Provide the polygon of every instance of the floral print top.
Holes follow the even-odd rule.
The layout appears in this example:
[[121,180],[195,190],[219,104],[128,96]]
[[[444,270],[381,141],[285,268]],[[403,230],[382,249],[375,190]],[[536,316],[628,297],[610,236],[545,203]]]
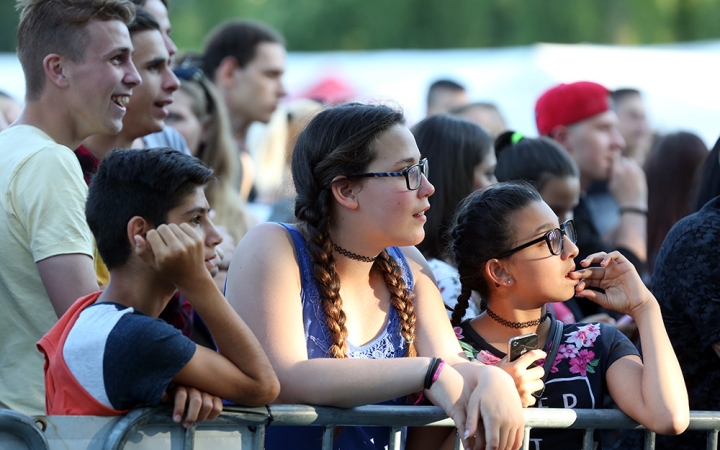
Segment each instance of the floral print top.
[[[627,355],[638,355],[637,350],[629,340],[614,327],[599,323],[578,323],[574,324],[563,324],[562,340],[547,380],[545,390],[535,406],[546,408],[591,409],[602,408],[607,392],[605,373],[614,362]],[[485,341],[472,326],[469,321],[465,321],[454,329],[462,348],[469,357],[486,364],[497,364],[507,354],[496,349]],[[561,448],[566,449],[580,449],[582,445],[582,430],[559,430],[537,429],[531,431],[530,448],[536,450]],[[554,320],[549,336],[554,335],[554,329],[560,322]],[[543,350],[548,354],[550,350],[547,343]],[[545,364],[541,359],[538,364]]]

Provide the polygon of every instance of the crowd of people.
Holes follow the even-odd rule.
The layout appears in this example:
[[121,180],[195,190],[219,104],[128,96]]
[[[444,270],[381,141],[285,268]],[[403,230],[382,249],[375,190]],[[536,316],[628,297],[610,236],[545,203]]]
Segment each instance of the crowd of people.
[[[427,119],[408,125],[401,111],[381,104],[328,104],[323,97],[283,102],[286,52],[283,35],[264,23],[232,20],[213,29],[200,53],[177,54],[166,0],[19,0],[18,55],[27,82],[24,105],[0,92],[0,306],[0,407],[31,415],[120,415],[143,405],[173,404],[173,420],[186,426],[219,415],[225,402],[251,406],[278,403],[334,406],[435,404],[445,411],[457,428],[407,430],[408,449],[451,448],[457,432],[466,448],[518,449],[524,438],[523,407],[617,408],[658,435],[656,448],[692,449],[704,447],[704,433],[687,431],[690,410],[720,410],[714,382],[720,373],[720,327],[715,320],[720,274],[712,256],[720,244],[720,144],[710,151],[696,135],[684,131],[657,137],[650,129],[640,90],[613,90],[588,80],[550,86],[535,102],[538,138],[509,130],[497,104],[474,102],[458,82],[440,79],[428,88]],[[270,427],[266,435],[266,448],[321,448],[321,427]],[[341,427],[335,433],[334,448],[386,448],[390,433],[383,427]],[[532,449],[581,448],[582,433],[572,430],[532,430]],[[597,448],[639,448],[636,433],[608,438],[596,432]],[[537,347],[510,361],[509,342],[533,333]],[[263,203],[271,219],[255,214]]]

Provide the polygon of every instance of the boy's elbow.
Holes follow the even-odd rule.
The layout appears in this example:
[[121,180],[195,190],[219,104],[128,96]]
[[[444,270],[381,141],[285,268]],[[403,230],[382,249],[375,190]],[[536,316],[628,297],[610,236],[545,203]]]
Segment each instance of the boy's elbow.
[[272,376],[268,376],[267,379],[261,381],[262,387],[260,390],[261,404],[264,405],[268,404],[274,401],[278,396],[280,392],[280,384],[278,378],[273,374]]
[[280,384],[276,376],[273,374],[264,377],[249,386],[247,385],[237,387],[235,398],[230,400],[236,403],[248,406],[260,406],[272,403],[278,396],[280,392]]

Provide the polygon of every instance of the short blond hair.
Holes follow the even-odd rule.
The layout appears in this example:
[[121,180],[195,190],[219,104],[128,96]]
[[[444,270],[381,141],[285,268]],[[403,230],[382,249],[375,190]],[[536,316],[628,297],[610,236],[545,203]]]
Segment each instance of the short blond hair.
[[88,38],[86,27],[92,20],[100,20],[104,21],[119,20],[128,25],[135,18],[135,4],[130,0],[17,0],[16,9],[20,10],[20,20],[17,39],[17,54],[24,72],[26,84],[26,101],[38,100],[43,90],[45,79],[43,60],[49,54],[55,53],[66,57],[75,62],[83,61]]

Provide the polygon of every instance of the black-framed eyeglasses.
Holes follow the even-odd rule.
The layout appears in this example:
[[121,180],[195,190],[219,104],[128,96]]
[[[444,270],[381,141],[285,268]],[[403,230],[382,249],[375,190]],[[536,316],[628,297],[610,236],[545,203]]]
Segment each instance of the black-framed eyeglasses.
[[573,219],[570,219],[561,224],[559,228],[555,228],[547,232],[542,236],[505,252],[497,256],[496,259],[499,259],[507,257],[521,250],[543,241],[545,241],[552,255],[558,255],[562,253],[564,249],[564,236],[567,236],[570,241],[574,244],[577,242],[577,235]]
[[411,191],[419,189],[422,183],[422,177],[424,174],[427,179],[429,168],[427,158],[423,158],[419,163],[410,166],[398,172],[373,172],[349,175],[345,176],[348,178],[377,177],[398,177],[402,176],[405,178],[407,187]]

